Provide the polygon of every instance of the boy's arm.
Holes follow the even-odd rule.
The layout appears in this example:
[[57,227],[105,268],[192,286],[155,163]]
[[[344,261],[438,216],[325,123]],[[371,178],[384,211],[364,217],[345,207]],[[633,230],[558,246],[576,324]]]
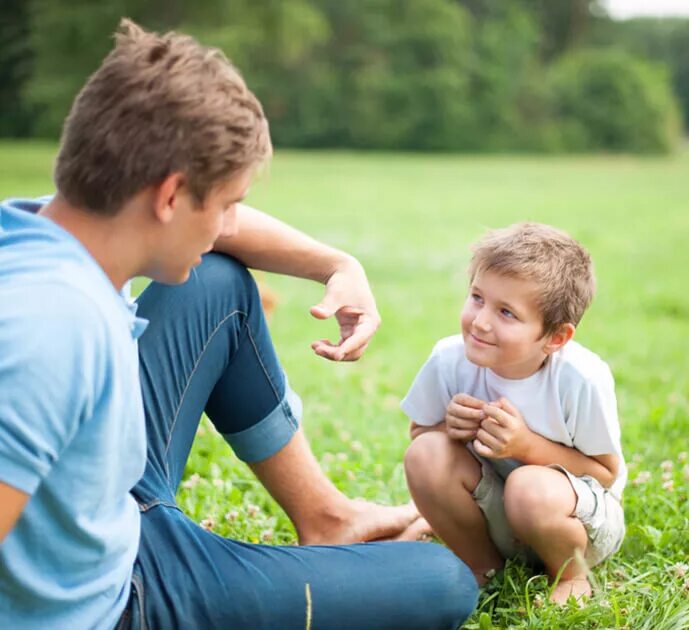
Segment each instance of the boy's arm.
[[593,456],[588,456],[576,449],[550,440],[538,434],[532,433],[522,457],[515,458],[526,464],[541,465],[559,464],[576,476],[589,475],[598,480],[604,487],[609,488],[616,479],[619,467],[619,457],[614,454],[608,454]]
[[380,316],[363,267],[353,256],[319,242],[296,229],[264,213],[243,204],[237,204],[237,233],[232,236],[219,238],[214,245],[215,250],[235,257],[248,267],[316,281],[326,285],[325,295],[321,303],[311,308],[310,313],[320,320],[335,315],[339,323],[341,339],[335,344],[323,339],[313,343],[312,347],[317,354],[332,360],[356,360],[361,356],[380,323]]
[[19,518],[30,496],[15,488],[0,481],[0,506],[3,506],[0,510],[0,544],[11,531]]
[[477,454],[490,458],[513,458],[525,464],[540,465],[559,464],[576,476],[587,474],[595,478],[605,487],[610,487],[616,478],[619,466],[619,457],[613,453],[594,456],[587,456],[577,449],[554,442],[530,430],[520,413],[507,399],[503,398],[496,403],[487,404],[484,408],[487,417],[482,422],[473,445]]

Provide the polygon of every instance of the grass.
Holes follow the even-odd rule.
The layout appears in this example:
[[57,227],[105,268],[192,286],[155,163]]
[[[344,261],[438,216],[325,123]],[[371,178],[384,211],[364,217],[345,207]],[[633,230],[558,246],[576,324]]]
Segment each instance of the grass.
[[[514,561],[483,590],[479,607],[466,628],[624,628],[666,630],[689,627],[688,468],[685,451],[689,411],[689,291],[689,186],[689,152],[667,158],[601,157],[479,157],[279,152],[270,169],[254,187],[250,202],[330,243],[355,253],[367,267],[384,323],[362,361],[352,365],[327,364],[310,353],[309,341],[336,333],[333,325],[312,320],[307,311],[323,294],[317,285],[282,277],[265,278],[281,299],[270,327],[292,385],[305,402],[304,426],[321,465],[343,492],[388,504],[408,500],[401,463],[407,443],[407,424],[397,405],[437,338],[457,332],[469,245],[485,229],[527,219],[551,223],[569,231],[589,248],[597,266],[599,292],[576,337],[608,360],[616,377],[624,446],[631,478],[624,495],[628,534],[620,553],[593,571],[598,590],[589,607],[560,609],[547,603],[548,586],[544,577],[528,575],[522,565]],[[295,542],[294,530],[283,513],[204,419],[177,499],[188,513],[223,535],[277,544]],[[51,190],[50,174],[54,145],[0,143],[0,196],[41,194]]]

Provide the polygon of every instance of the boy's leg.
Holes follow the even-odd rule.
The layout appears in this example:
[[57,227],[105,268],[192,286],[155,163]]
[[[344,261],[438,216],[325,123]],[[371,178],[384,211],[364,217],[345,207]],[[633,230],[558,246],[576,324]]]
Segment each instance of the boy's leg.
[[486,581],[485,573],[503,567],[503,559],[489,535],[486,520],[473,495],[481,479],[481,465],[462,443],[449,438],[444,431],[429,431],[416,437],[408,448],[405,458],[405,469],[410,492],[421,513],[427,520],[437,535],[471,568],[480,584]]
[[581,521],[574,516],[577,500],[577,496],[567,476],[558,470],[542,466],[529,466],[519,467],[507,477],[504,496],[506,513],[509,522],[519,540],[533,549],[543,562],[549,577],[554,578],[566,563],[560,580],[551,597],[552,601],[563,602],[572,594],[576,598],[591,594],[591,588],[587,578],[587,568],[575,559],[575,552],[579,549],[579,558],[584,558],[588,542],[587,533]]

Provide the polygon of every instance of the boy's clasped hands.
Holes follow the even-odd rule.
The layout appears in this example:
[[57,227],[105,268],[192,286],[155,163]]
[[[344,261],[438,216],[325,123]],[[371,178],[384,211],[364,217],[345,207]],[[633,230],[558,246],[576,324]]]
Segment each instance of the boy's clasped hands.
[[509,458],[523,460],[534,435],[520,413],[505,396],[496,401],[486,402],[466,394],[462,393],[454,396],[447,408],[445,418],[446,433],[449,437],[466,443],[471,442],[475,453],[486,458],[499,459]]

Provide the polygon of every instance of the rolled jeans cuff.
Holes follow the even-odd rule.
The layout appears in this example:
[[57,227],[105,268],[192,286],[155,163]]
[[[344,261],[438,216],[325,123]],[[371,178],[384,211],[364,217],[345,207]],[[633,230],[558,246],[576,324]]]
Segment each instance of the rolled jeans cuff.
[[240,459],[248,463],[255,463],[266,459],[281,450],[298,430],[302,412],[302,405],[300,397],[286,383],[284,396],[280,403],[264,418],[252,426],[239,432],[223,434],[224,439],[228,442]]

